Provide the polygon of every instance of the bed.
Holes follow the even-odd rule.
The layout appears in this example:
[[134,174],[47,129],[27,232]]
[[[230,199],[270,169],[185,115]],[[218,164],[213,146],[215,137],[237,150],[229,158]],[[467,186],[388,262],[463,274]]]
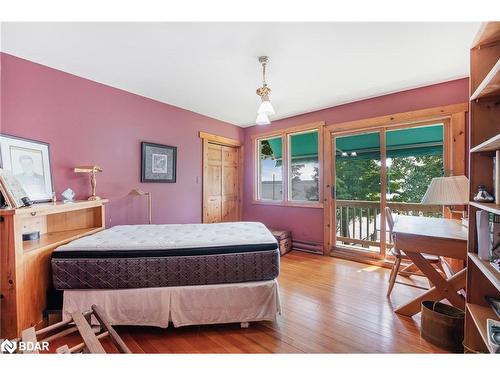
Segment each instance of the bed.
[[276,279],[279,273],[279,252],[276,240],[263,224],[254,222],[237,222],[233,223],[150,225],[120,225],[74,241],[58,248],[53,252],[51,261],[54,288],[64,291],[63,316],[77,310],[84,311],[92,302],[103,307],[112,324],[152,325],[166,327],[170,320],[176,326],[195,324],[203,324],[273,320],[280,309],[278,286]]

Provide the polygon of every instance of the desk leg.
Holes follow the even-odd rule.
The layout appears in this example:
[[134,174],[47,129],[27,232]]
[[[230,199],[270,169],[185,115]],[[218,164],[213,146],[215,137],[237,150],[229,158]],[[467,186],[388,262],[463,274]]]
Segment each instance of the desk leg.
[[[466,268],[460,271],[447,280],[443,279],[431,265],[418,253],[406,252],[406,254],[419,268],[429,279],[435,286],[425,293],[402,306],[396,309],[395,312],[402,315],[412,316],[420,312],[422,300],[441,300],[445,298],[449,300],[456,307],[463,309],[465,308],[465,301],[463,297],[456,292],[466,287]],[[422,260],[426,264],[422,266]],[[428,267],[433,268],[430,271]]]

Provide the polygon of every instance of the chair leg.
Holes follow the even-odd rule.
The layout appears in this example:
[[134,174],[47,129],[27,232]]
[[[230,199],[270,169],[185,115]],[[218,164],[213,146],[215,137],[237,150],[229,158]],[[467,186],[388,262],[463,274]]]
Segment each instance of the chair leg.
[[398,274],[404,277],[408,277],[409,278],[413,275],[417,274],[418,272],[418,268],[412,263],[410,263],[410,264],[406,266],[398,272]]
[[393,266],[391,272],[389,279],[389,285],[387,293],[387,297],[389,297],[395,284],[396,278],[398,274],[401,261],[401,258],[397,257],[395,261]]
[[418,270],[414,264],[412,263],[410,263],[401,270],[400,273],[406,272],[410,273],[414,273],[417,269]]

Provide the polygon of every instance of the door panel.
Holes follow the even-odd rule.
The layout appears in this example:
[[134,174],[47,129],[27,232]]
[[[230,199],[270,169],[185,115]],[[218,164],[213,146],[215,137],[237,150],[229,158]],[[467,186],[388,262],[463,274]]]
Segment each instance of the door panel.
[[239,149],[232,147],[228,147],[222,146],[222,153],[223,157],[222,164],[223,177],[222,182],[222,221],[237,221],[239,218],[239,206],[238,202],[239,188],[239,174],[238,165]]
[[208,143],[205,156],[206,160],[204,182],[205,195],[204,199],[205,199],[204,205],[205,209],[204,222],[211,223],[220,222],[222,218],[222,211],[221,213],[222,201],[221,197],[222,191],[222,146]]
[[222,168],[220,163],[218,164],[209,164],[207,167],[207,178],[206,185],[207,193],[208,197],[216,196],[220,196],[222,192],[221,186],[222,176]]
[[221,222],[221,208],[222,206],[220,197],[210,197],[205,204],[206,209],[206,213],[204,222],[207,223],[214,223]]

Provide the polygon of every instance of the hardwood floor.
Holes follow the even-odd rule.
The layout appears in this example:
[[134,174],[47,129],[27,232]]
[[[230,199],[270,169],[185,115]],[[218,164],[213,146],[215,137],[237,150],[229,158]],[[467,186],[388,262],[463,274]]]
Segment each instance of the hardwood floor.
[[179,328],[117,327],[118,332],[132,351],[138,353],[422,353],[443,351],[420,338],[419,331],[420,314],[413,318],[401,317],[393,313],[393,307],[400,305],[423,291],[396,283],[390,300],[386,298],[389,270],[339,259],[292,251],[281,259],[281,273],[279,277],[282,313],[275,322],[251,323],[249,328],[243,329],[237,324],[185,327]]

